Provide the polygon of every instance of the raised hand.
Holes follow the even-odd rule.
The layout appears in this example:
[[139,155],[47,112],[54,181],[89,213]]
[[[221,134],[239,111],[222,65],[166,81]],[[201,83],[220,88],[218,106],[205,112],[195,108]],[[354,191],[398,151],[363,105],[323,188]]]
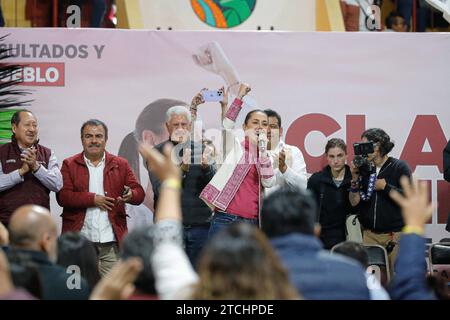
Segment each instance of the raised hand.
[[423,229],[424,226],[431,217],[433,208],[431,203],[428,198],[428,186],[426,182],[420,182],[415,178],[413,178],[411,183],[408,177],[403,176],[400,180],[401,185],[404,191],[404,195],[393,189],[390,192],[390,197],[401,207],[404,220],[406,225],[418,227]]
[[113,268],[110,273],[103,278],[95,287],[90,297],[91,300],[124,300],[129,298],[135,289],[133,283],[137,278],[143,267],[141,259],[137,258],[131,258],[125,261],[119,261]]
[[249,85],[244,83],[241,83],[239,88],[237,97],[240,99],[241,99],[251,91],[251,89]]
[[157,176],[160,181],[163,181],[167,179],[174,179],[181,180],[181,171],[179,167],[172,161],[171,153],[173,149],[173,146],[169,144],[166,144],[163,149],[163,155],[159,151],[144,143],[141,143],[139,147],[139,152],[147,162],[151,171]]

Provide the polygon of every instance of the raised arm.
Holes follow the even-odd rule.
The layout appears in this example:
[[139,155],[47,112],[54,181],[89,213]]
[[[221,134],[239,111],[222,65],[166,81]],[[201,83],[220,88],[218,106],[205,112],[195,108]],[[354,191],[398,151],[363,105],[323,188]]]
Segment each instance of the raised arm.
[[428,300],[436,298],[434,294],[428,287],[425,276],[427,271],[426,262],[424,257],[425,245],[425,240],[423,237],[425,230],[425,225],[432,215],[432,205],[428,198],[428,187],[426,182],[419,182],[414,178],[411,184],[408,176],[401,177],[401,184],[403,191],[403,195],[395,190],[391,190],[390,195],[393,200],[401,207],[405,225],[403,229],[403,233],[400,239],[398,256],[395,265],[395,277],[392,282],[390,288],[390,294],[392,299],[397,300]]
[[164,155],[146,145],[141,144],[140,148],[140,152],[149,165],[153,173],[161,182],[159,198],[155,213],[155,235],[154,252],[152,258],[152,264],[156,282],[156,288],[161,299],[172,299],[179,298],[179,295],[182,290],[187,290],[191,285],[195,284],[198,278],[190,263],[188,258],[182,246],[182,226],[181,197],[181,169],[171,161],[171,155],[172,146],[166,145],[163,150]]

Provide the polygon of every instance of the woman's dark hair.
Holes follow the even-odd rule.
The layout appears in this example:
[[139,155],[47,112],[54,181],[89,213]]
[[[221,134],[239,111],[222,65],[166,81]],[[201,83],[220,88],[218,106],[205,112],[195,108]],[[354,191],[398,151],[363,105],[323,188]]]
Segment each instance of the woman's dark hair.
[[100,276],[98,266],[98,254],[92,242],[90,241],[79,233],[69,232],[61,235],[58,239],[58,253],[57,264],[66,267],[73,265],[77,265],[80,269],[81,275],[88,283],[88,284],[92,290],[100,279]]
[[157,135],[161,134],[166,130],[164,126],[166,119],[166,113],[169,108],[177,105],[184,106],[188,106],[186,103],[179,100],[169,99],[160,99],[151,103],[144,108],[137,118],[134,131],[126,135],[120,145],[118,155],[128,160],[131,167],[138,180],[140,180],[139,160],[138,143],[142,141],[142,134],[144,130],[150,130]]
[[131,231],[123,240],[121,251],[121,258],[125,260],[129,258],[136,257],[140,258],[143,264],[143,268],[134,283],[137,289],[144,293],[152,295],[156,295],[155,280],[152,267],[151,260],[154,248],[153,244],[154,240],[154,225],[146,226],[139,227]]
[[328,141],[325,147],[325,153],[327,154],[330,149],[336,147],[342,149],[346,154],[347,152],[347,147],[345,142],[341,139],[337,138],[333,138]]
[[246,126],[251,117],[253,113],[255,113],[259,112],[267,115],[267,114],[264,110],[260,109],[255,109],[247,113],[246,117],[245,118],[244,123]]
[[391,141],[389,135],[383,130],[379,128],[373,128],[365,130],[361,136],[361,138],[365,138],[369,141],[371,141],[375,143],[378,143],[381,156],[384,156],[388,154],[393,148],[395,144]]
[[196,299],[298,299],[299,295],[294,287],[290,284],[287,273],[265,235],[256,227],[247,223],[236,223],[220,231],[206,246],[200,258],[198,267],[199,281],[193,291],[191,298]]

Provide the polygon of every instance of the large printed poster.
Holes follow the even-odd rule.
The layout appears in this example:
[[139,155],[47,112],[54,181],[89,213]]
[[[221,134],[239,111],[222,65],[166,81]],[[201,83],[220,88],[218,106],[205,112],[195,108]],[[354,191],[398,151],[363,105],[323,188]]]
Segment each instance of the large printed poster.
[[[325,142],[332,137],[343,138],[351,148],[365,128],[382,127],[396,143],[391,155],[406,160],[419,179],[428,180],[431,187],[431,199],[438,205],[427,228],[427,235],[435,241],[449,236],[444,227],[450,208],[450,184],[443,180],[442,152],[450,136],[450,71],[450,34],[344,33],[232,32],[197,32],[66,29],[2,29],[9,36],[2,45],[13,48],[14,57],[12,61],[26,64],[23,73],[24,85],[32,91],[33,102],[30,108],[38,116],[41,143],[54,149],[61,165],[63,159],[81,151],[80,128],[82,123],[92,117],[106,121],[109,128],[108,151],[129,158],[145,189],[148,182],[148,176],[136,151],[136,141],[158,142],[167,137],[164,126],[165,109],[176,104],[189,104],[193,96],[205,87],[212,89],[230,85],[233,93],[239,80],[250,84],[252,91],[237,122],[240,126],[246,113],[252,108],[273,108],[281,114],[286,142],[299,147],[305,156],[308,173],[317,172],[325,163],[323,157]],[[203,132],[219,146],[220,108],[217,103],[207,103],[198,109]],[[53,197],[52,212],[57,218],[61,211]],[[146,207],[151,207],[151,188],[147,189]]]

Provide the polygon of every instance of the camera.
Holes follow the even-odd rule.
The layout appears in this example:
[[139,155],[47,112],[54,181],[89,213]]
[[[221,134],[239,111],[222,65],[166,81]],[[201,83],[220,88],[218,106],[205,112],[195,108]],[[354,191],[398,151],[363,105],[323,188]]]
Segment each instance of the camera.
[[372,163],[368,160],[368,154],[370,154],[374,152],[374,143],[371,141],[367,142],[361,143],[354,143],[354,145],[353,145],[355,157],[353,161],[354,166],[358,168],[362,176],[363,175],[368,175],[372,172],[373,168],[373,167]]

